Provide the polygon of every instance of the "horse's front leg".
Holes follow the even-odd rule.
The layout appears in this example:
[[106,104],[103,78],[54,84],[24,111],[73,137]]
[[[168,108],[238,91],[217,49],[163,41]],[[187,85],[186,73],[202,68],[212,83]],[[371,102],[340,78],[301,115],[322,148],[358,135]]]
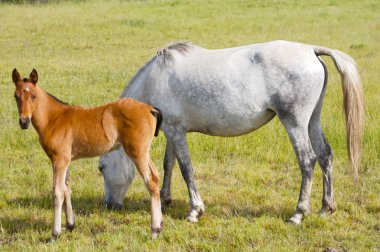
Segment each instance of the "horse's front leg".
[[195,184],[193,167],[191,162],[189,153],[188,148],[186,136],[186,132],[180,132],[173,130],[169,130],[165,132],[165,134],[168,141],[172,145],[173,149],[178,161],[182,175],[187,185],[190,199],[191,208],[187,218],[190,222],[197,222],[199,217],[204,213],[205,209],[204,204],[198,191]]
[[[55,242],[55,241],[61,233],[61,223],[62,205],[64,201],[65,197],[65,188],[66,172],[70,159],[62,156],[56,156],[52,158],[53,168],[53,188],[52,192],[54,208],[54,223],[52,228],[52,232],[50,242]],[[71,208],[71,203],[70,206]]]
[[167,141],[164,160],[164,175],[162,188],[160,192],[161,197],[162,201],[165,205],[169,205],[171,202],[171,185],[172,171],[174,166],[176,162],[176,159],[174,151],[172,145]]

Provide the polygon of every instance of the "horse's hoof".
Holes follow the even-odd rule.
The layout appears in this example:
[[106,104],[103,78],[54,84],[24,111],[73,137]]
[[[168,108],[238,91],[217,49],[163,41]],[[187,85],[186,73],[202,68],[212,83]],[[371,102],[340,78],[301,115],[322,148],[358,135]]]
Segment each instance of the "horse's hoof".
[[163,200],[162,201],[164,206],[168,206],[171,205],[172,201],[172,199],[170,198],[163,198]]
[[198,218],[199,214],[198,211],[197,211],[194,209],[190,211],[187,217],[187,220],[192,223],[196,223],[198,222]]
[[197,223],[198,222],[198,218],[196,216],[188,215],[187,218],[188,221],[192,223]]
[[332,214],[337,210],[329,207],[323,207],[319,210],[318,214],[321,216],[326,216]]
[[167,206],[171,204],[172,202],[172,200],[170,194],[165,192],[166,191],[161,191],[160,194],[161,201],[163,206]]
[[202,216],[205,210],[204,205],[200,205],[202,206],[193,207],[190,211],[187,217],[188,221],[194,223],[198,222],[198,217]]
[[303,215],[299,213],[295,213],[289,220],[288,223],[296,225],[300,225],[302,221],[302,217]]
[[110,203],[106,203],[105,205],[107,209],[110,209],[108,210],[112,209],[112,204]]
[[123,205],[119,203],[106,203],[106,208],[110,210],[121,210],[123,207]]
[[52,243],[52,244],[56,243],[56,241],[57,237],[51,236],[49,240],[48,239],[48,243]]

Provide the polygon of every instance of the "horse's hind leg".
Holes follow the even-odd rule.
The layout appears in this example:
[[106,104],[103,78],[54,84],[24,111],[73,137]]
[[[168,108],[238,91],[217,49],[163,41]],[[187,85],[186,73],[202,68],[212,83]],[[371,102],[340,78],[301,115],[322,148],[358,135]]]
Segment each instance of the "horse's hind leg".
[[333,152],[324,135],[321,124],[320,118],[324,96],[327,84],[327,73],[326,68],[322,60],[321,62],[325,70],[325,77],[324,86],[319,99],[318,103],[313,112],[311,119],[309,123],[309,134],[314,152],[316,153],[318,162],[322,170],[323,176],[323,188],[322,207],[320,211],[321,215],[329,212],[333,213],[336,209],[336,204],[334,196],[332,180],[332,168]]
[[66,226],[67,230],[71,231],[74,229],[75,225],[74,218],[71,201],[71,197],[70,182],[69,168],[67,168],[65,180],[64,199],[64,208],[66,219]]
[[172,146],[169,141],[167,141],[164,160],[164,176],[162,188],[160,193],[161,197],[162,200],[165,205],[169,205],[171,202],[171,185],[172,171],[174,166],[176,162],[176,157]]
[[332,150],[330,146],[327,142],[323,133],[320,122],[312,122],[311,120],[309,127],[309,132],[313,148],[315,153],[316,153],[318,162],[322,170],[323,176],[323,188],[322,207],[319,213],[324,214],[330,212],[332,213],[336,211],[336,204],[334,196],[332,180],[332,164],[333,154]]
[[290,116],[283,118],[282,119],[280,115],[280,120],[285,126],[290,139],[297,157],[302,175],[302,179],[301,188],[298,201],[297,207],[295,212],[292,216],[289,221],[295,224],[300,224],[304,215],[306,215],[310,210],[309,204],[312,186],[312,179],[316,160],[316,156],[314,152],[309,138],[308,129],[308,120],[298,120]]

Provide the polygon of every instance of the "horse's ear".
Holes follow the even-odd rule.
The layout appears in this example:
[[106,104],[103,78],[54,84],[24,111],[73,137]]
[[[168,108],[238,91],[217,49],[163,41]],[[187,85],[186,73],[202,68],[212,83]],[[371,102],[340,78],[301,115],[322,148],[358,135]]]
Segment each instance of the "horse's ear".
[[38,81],[38,75],[36,69],[33,68],[32,72],[30,73],[29,80],[30,82],[36,85]]
[[12,74],[12,78],[14,83],[17,84],[18,82],[21,78],[19,73],[16,68],[14,68]]

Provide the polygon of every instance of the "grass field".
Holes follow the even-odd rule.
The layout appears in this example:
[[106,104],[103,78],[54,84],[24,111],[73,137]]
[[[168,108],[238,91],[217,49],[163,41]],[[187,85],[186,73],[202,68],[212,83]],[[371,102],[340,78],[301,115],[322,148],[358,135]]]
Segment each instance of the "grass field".
[[[339,0],[299,1],[235,1],[74,1],[43,4],[16,4],[0,2],[0,162],[3,166],[0,170],[0,250],[9,251],[88,251],[92,250],[107,251],[125,250],[138,251],[152,250],[171,251],[185,250],[234,251],[321,251],[331,248],[341,251],[376,251],[380,250],[380,49],[380,2],[376,0],[350,1]],[[330,59],[326,58],[330,75],[322,121],[327,138],[334,150],[334,182],[338,211],[331,216],[321,217],[316,214],[321,205],[322,187],[321,170],[316,166],[311,204],[312,212],[299,227],[285,223],[296,207],[301,177],[294,153],[284,130],[277,119],[255,133],[235,138],[220,138],[191,133],[188,138],[198,187],[206,206],[206,212],[197,225],[186,222],[186,213],[189,208],[187,190],[177,167],[173,172],[173,205],[164,211],[164,229],[158,241],[150,242],[150,206],[148,194],[140,177],[135,180],[127,195],[122,211],[108,211],[103,204],[103,179],[97,168],[97,158],[77,161],[71,165],[73,207],[76,219],[76,228],[71,234],[64,230],[57,244],[48,244],[53,217],[51,194],[52,172],[48,159],[39,144],[37,134],[33,129],[20,131],[16,106],[13,98],[14,86],[11,81],[11,71],[15,67],[27,76],[34,67],[39,71],[40,86],[68,103],[87,106],[92,106],[115,100],[134,73],[162,47],[170,41],[188,40],[207,48],[222,48],[266,41],[282,39],[326,46],[347,52],[356,59],[365,89],[366,105],[366,124],[359,184],[354,184],[346,167],[347,159],[340,79]],[[152,157],[161,174],[165,142],[161,133],[152,149]]]

